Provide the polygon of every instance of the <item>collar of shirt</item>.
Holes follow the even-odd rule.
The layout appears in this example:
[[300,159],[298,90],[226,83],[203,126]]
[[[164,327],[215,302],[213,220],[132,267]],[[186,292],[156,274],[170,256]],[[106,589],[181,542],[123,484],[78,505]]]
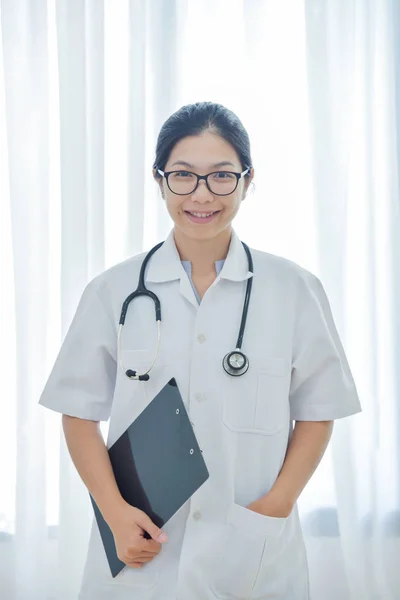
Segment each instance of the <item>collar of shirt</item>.
[[[145,278],[146,282],[163,282],[170,281],[187,277],[185,270],[183,266],[175,243],[173,229],[172,229],[161,248],[157,251],[151,259],[147,269]],[[240,240],[235,231],[232,230],[231,241],[226,259],[219,275],[220,279],[228,279],[234,281],[244,281],[253,275],[248,268],[248,262],[246,253]]]
[[[192,263],[189,261],[181,261],[184,268],[190,278],[192,278]],[[216,274],[219,275],[222,269],[225,259],[215,261]]]

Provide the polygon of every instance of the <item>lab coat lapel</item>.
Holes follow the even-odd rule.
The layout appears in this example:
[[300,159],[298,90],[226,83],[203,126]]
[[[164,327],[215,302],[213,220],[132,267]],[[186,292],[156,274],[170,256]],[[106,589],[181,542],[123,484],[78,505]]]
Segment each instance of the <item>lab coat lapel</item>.
[[161,247],[157,250],[150,260],[146,271],[145,278],[146,283],[148,282],[161,283],[181,279],[182,275],[186,275],[186,274],[182,265],[178,251],[176,247],[173,235],[173,229],[171,231]]
[[231,240],[227,256],[220,274],[220,278],[238,282],[246,280],[252,276],[252,274],[249,270],[247,256],[244,248],[238,236],[234,230],[232,230]]
[[196,297],[189,278],[186,272],[180,281],[180,291],[181,295],[187,299],[197,310],[199,308],[199,304]]
[[198,303],[193,290],[188,276],[182,264],[175,242],[172,229],[161,248],[154,254],[149,263],[145,278],[146,282],[161,283],[180,279],[180,294],[184,297],[198,310]]

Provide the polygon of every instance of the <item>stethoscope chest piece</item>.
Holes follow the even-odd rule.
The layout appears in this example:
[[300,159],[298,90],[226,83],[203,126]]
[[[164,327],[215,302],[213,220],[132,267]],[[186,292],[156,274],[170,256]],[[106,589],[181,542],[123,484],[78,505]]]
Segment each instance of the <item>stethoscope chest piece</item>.
[[235,350],[227,354],[226,355],[223,360],[223,367],[226,372],[230,375],[235,376],[240,376],[246,373],[249,367],[249,361],[247,357],[244,353],[239,350]]

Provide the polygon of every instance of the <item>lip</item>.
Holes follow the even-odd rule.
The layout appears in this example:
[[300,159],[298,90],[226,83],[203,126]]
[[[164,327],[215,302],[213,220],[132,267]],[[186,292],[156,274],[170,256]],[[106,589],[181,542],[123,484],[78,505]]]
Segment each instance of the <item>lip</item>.
[[[195,217],[194,215],[190,214],[191,211],[184,210],[186,211],[184,211],[187,217],[191,222],[199,224],[205,224],[209,223],[215,219],[218,215],[220,212],[220,210],[216,211],[213,211],[213,214],[209,217]],[[211,211],[199,211],[195,210],[197,211],[192,211],[199,214],[207,214]]]

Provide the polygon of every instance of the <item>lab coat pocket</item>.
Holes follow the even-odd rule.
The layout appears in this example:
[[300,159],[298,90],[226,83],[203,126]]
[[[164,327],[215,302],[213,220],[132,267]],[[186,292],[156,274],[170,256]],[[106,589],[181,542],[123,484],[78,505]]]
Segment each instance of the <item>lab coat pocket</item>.
[[83,600],[108,600],[111,598],[114,600],[124,600],[132,595],[136,596],[144,600],[149,597],[150,591],[158,582],[160,575],[160,570],[159,555],[149,563],[146,563],[141,569],[134,569],[131,567],[125,566],[121,572],[114,578],[112,577],[96,521],[94,519],[91,533],[87,558],[83,577],[81,590],[79,598]]
[[153,562],[144,564],[144,566],[138,569],[126,566],[111,583],[96,590],[95,583],[89,597],[98,600],[125,600],[132,597],[137,597],[143,600],[154,597],[151,591],[157,584],[159,580],[159,576],[158,565]]
[[253,356],[250,360],[250,366],[248,372],[238,378],[227,375],[223,411],[223,420],[226,426],[233,431],[248,433],[257,433],[267,435],[273,435],[283,429],[287,424],[289,417],[290,366],[285,359],[278,357]]
[[266,517],[234,503],[229,508],[223,533],[219,541],[213,570],[210,581],[210,587],[215,597],[224,600],[248,600],[256,583],[264,554],[267,546],[273,548],[278,546],[286,520]]
[[141,591],[141,589],[151,589],[156,585],[159,579],[159,570],[160,568],[158,555],[150,562],[145,564],[139,569],[135,569],[131,567],[127,566],[123,569],[119,576],[117,583],[122,586],[128,586],[133,590]]
[[298,515],[296,507],[284,522],[278,537],[272,536],[273,543],[268,543],[269,536],[267,536],[266,544],[262,558],[258,576],[251,594],[248,600],[263,600],[267,598],[276,599],[304,600],[309,599],[307,558]]

